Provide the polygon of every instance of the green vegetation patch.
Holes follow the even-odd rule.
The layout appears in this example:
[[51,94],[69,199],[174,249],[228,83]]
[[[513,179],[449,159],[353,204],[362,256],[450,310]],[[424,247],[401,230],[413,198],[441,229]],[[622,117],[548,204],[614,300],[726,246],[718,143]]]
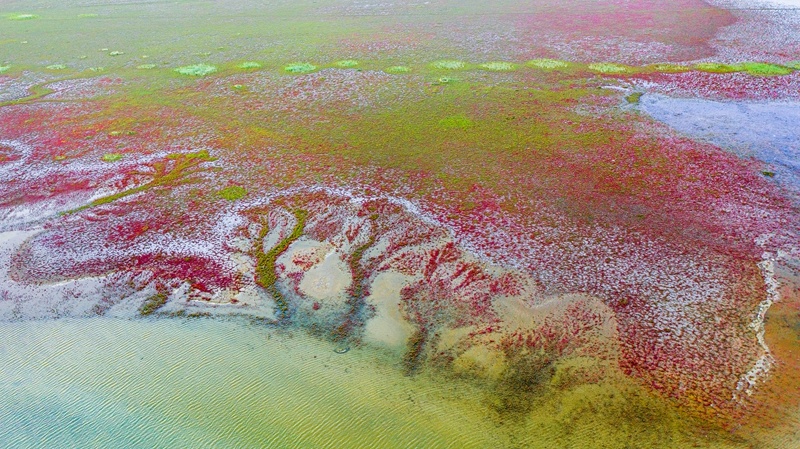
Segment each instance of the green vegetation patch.
[[46,66],[47,69],[52,70],[63,70],[67,68],[67,66],[63,64],[54,64]]
[[490,62],[486,63],[480,65],[480,67],[486,70],[495,71],[511,71],[516,70],[516,65],[512,63],[499,61]]
[[667,63],[657,63],[659,64],[654,64],[648,67],[657,72],[666,73],[675,73],[686,72],[692,69],[689,67],[683,65]]
[[142,316],[147,316],[152,314],[161,307],[167,303],[168,298],[168,294],[165,292],[160,292],[152,296],[147,299],[140,308],[139,311]]
[[123,155],[119,153],[107,153],[102,156],[102,160],[105,162],[116,162],[122,159]]
[[94,18],[99,17],[99,15],[94,13],[86,13],[82,14],[78,14],[78,17],[81,18]]
[[234,201],[238,200],[242,198],[247,194],[247,190],[240,186],[230,186],[225,188],[218,191],[217,194],[220,197],[229,201]]
[[456,60],[439,60],[432,63],[432,66],[437,69],[448,70],[459,70],[465,68],[466,64],[462,61]]
[[303,233],[308,212],[304,210],[298,209],[293,212],[297,222],[291,234],[278,243],[275,247],[265,252],[263,246],[263,242],[269,230],[266,225],[259,236],[257,254],[257,265],[256,267],[257,277],[256,281],[258,285],[270,292],[280,311],[284,314],[288,312],[288,304],[286,300],[280,293],[274,285],[277,280],[277,276],[275,270],[275,264],[278,257],[296,240],[300,237]]
[[359,62],[355,60],[342,60],[335,62],[335,66],[342,68],[351,68],[355,67],[359,65]]
[[203,64],[196,64],[194,65],[185,66],[174,69],[174,71],[178,73],[183,75],[196,76],[205,76],[217,72],[217,67],[211,65]]
[[453,115],[455,116],[450,116],[443,119],[438,122],[439,126],[446,129],[460,129],[465,130],[473,127],[475,123],[464,115]]
[[0,73],[3,73],[9,70],[10,68],[10,66],[0,66]]
[[120,51],[112,51],[108,54],[111,56],[117,56],[124,55],[124,52]]
[[406,66],[393,66],[386,68],[384,71],[391,74],[402,74],[409,73],[412,71],[410,67]]
[[568,66],[568,62],[558,60],[545,58],[529,60],[526,64],[530,66],[542,69],[546,69],[550,70],[555,69],[564,68]]
[[137,69],[142,69],[147,70],[155,68],[157,66],[154,64],[144,64],[137,66]]
[[735,72],[740,70],[736,67],[731,65],[709,62],[705,62],[703,63],[694,64],[693,69],[700,71],[712,73],[730,73]]
[[736,68],[751,75],[760,76],[778,76],[787,75],[795,71],[791,68],[779,65],[759,62],[744,62],[736,65]]
[[614,74],[627,73],[631,71],[630,67],[618,64],[602,62],[600,63],[593,63],[588,65],[588,68],[593,71],[602,73],[607,74]]
[[305,62],[303,63],[296,63],[285,66],[284,69],[287,72],[295,74],[302,74],[312,72],[318,68],[310,63]]
[[791,68],[796,70],[800,70],[800,61],[793,61],[786,64],[785,65],[786,67]]
[[259,63],[254,61],[247,61],[238,65],[237,67],[241,69],[255,69],[260,68],[263,66]]
[[643,94],[643,92],[634,92],[625,97],[626,101],[630,104],[638,104]]
[[90,203],[62,213],[65,215],[78,212],[93,207],[110,203],[117,200],[152,188],[165,186],[177,183],[186,183],[195,182],[198,180],[190,176],[196,173],[198,167],[201,163],[214,161],[218,158],[211,157],[207,150],[202,150],[195,153],[174,153],[167,155],[166,159],[176,161],[171,170],[167,171],[165,164],[158,164],[157,174],[153,180],[143,185],[93,200]]
[[9,20],[15,20],[19,21],[24,20],[30,20],[39,18],[39,16],[34,14],[14,14],[9,16]]

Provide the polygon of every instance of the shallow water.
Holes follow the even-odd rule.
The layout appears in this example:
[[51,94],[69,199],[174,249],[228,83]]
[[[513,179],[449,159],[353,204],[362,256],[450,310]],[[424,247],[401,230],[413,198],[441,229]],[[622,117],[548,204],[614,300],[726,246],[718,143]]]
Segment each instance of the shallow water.
[[702,139],[745,157],[753,157],[770,164],[775,171],[777,179],[797,190],[800,189],[800,125],[800,103],[780,101],[766,102],[724,102],[700,99],[673,98],[661,95],[644,95],[641,100],[641,107],[643,111],[681,133],[696,139]]
[[492,447],[498,436],[485,433],[489,427],[477,410],[468,410],[469,401],[455,401],[458,393],[446,385],[435,385],[422,378],[410,379],[365,350],[354,349],[342,356],[333,352],[333,347],[298,333],[280,332],[239,322],[208,320],[120,320],[94,319],[7,323],[0,327],[0,417],[0,446],[9,447],[369,447]]

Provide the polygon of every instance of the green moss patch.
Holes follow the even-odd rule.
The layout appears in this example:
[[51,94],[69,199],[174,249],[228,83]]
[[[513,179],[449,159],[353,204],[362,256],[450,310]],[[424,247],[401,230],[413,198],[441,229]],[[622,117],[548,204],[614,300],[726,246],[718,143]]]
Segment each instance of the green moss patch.
[[67,68],[67,66],[63,64],[52,64],[45,67],[49,70],[63,70]]
[[303,62],[305,63],[296,63],[285,66],[284,69],[287,72],[295,74],[302,74],[312,72],[318,68],[314,65],[309,63]]
[[593,71],[605,74],[618,74],[631,72],[631,68],[623,65],[611,63],[602,62],[598,63],[589,64],[588,68]]
[[247,194],[247,190],[240,186],[230,186],[220,190],[216,194],[220,197],[229,201],[234,201],[238,200],[242,198]]
[[686,72],[692,69],[689,67],[683,65],[667,63],[652,64],[649,68],[657,72],[666,73],[677,73]]
[[174,69],[174,71],[178,73],[183,75],[196,76],[205,76],[217,72],[217,67],[211,65],[203,64],[196,64],[194,65],[185,66]]
[[255,69],[260,68],[263,66],[259,63],[254,61],[247,61],[238,65],[237,67],[241,69]]
[[516,65],[512,63],[499,61],[491,62],[485,63],[480,65],[480,67],[486,70],[495,71],[512,71],[516,69]]
[[795,71],[791,68],[779,65],[759,62],[744,62],[746,63],[737,64],[736,68],[749,74],[757,76],[778,76],[787,75]]
[[124,52],[120,51],[112,51],[108,54],[111,56],[117,56],[124,55]]
[[626,101],[630,104],[638,104],[643,93],[641,92],[634,92],[625,97]]
[[256,271],[257,275],[256,281],[258,285],[270,292],[277,306],[282,314],[288,313],[288,303],[274,285],[278,279],[275,270],[275,264],[278,257],[296,240],[303,234],[308,211],[297,209],[294,213],[297,222],[291,234],[278,243],[277,245],[268,251],[264,251],[263,245],[263,241],[269,230],[266,225],[259,236],[259,246],[256,257],[257,261]]
[[123,155],[119,153],[107,153],[102,156],[102,160],[105,162],[116,162],[122,159]]
[[142,69],[147,70],[155,68],[157,66],[154,64],[144,64],[137,66],[137,69]]
[[11,20],[19,21],[24,20],[30,20],[39,18],[39,16],[34,14],[13,14],[8,17],[10,21]]
[[528,61],[526,64],[530,66],[535,68],[552,70],[553,69],[565,68],[568,66],[568,62],[552,59],[542,58]]
[[407,66],[393,66],[386,68],[384,71],[388,73],[395,74],[402,74],[409,73],[411,72],[411,68]]
[[456,60],[440,60],[432,63],[432,66],[437,69],[448,70],[459,70],[465,68],[466,64],[462,61]]
[[84,14],[78,14],[78,18],[94,18],[99,17],[99,15],[94,13],[86,13]]
[[3,73],[9,70],[10,68],[10,66],[0,66],[0,73]]
[[740,70],[737,67],[730,65],[718,63],[708,62],[701,63],[695,64],[692,68],[696,70],[711,73],[730,73],[735,72]]
[[473,127],[475,123],[464,115],[454,115],[443,119],[438,122],[439,126],[446,129],[460,129],[465,130]]
[[355,60],[341,60],[334,63],[335,67],[345,68],[353,68],[358,66],[359,62]]

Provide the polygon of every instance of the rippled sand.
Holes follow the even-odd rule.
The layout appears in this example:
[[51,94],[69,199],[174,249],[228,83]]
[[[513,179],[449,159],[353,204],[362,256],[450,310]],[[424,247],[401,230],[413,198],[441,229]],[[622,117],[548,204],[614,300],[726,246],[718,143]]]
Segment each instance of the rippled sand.
[[344,354],[334,353],[335,347],[295,331],[280,331],[242,321],[198,320],[129,320],[94,318],[6,323],[0,330],[0,395],[5,398],[0,407],[0,439],[6,447],[182,447],[316,447],[423,448],[522,447],[591,447],[594,442],[609,447],[739,447],[706,430],[691,434],[679,414],[656,405],[638,390],[607,390],[601,385],[588,385],[550,400],[538,400],[528,416],[498,413],[490,404],[492,397],[476,383],[429,373],[408,377],[379,351],[355,348]]
[[186,321],[164,320],[158,321],[93,319],[31,322],[4,325],[0,331],[0,393],[5,399],[0,410],[0,440],[12,447],[487,447],[498,437],[489,435],[479,413],[457,399],[459,391],[421,379],[404,378],[391,366],[369,360],[365,351],[353,350],[343,356],[333,352],[333,347],[298,333],[280,333],[239,323],[204,320]]

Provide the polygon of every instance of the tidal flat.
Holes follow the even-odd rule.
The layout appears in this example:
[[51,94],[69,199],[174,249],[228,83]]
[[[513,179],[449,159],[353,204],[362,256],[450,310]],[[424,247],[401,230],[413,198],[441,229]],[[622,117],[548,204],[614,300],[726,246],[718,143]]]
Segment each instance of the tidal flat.
[[800,203],[796,120],[800,95],[800,11],[790,5],[729,0],[479,2],[475,0],[365,3],[361,0],[84,2],[3,2],[0,16],[0,447],[355,447],[800,448]]

